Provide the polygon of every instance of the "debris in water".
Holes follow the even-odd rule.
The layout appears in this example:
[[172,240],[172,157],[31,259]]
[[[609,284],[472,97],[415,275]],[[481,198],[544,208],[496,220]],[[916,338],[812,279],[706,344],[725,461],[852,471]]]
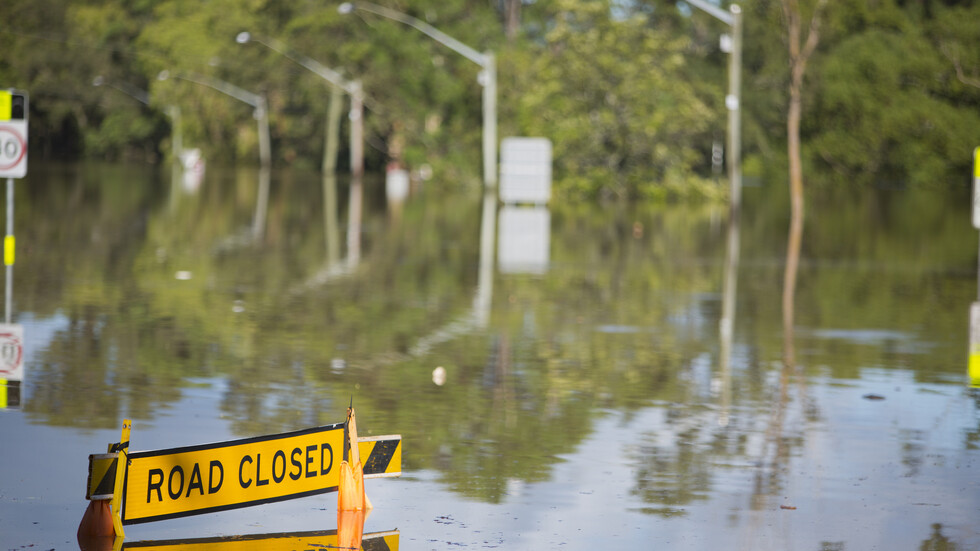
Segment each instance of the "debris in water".
[[865,394],[862,398],[869,400],[884,400],[885,398],[886,397],[880,395],[871,393],[872,394]]
[[433,383],[439,386],[444,385],[446,381],[447,373],[444,367],[438,366],[433,370],[432,377]]

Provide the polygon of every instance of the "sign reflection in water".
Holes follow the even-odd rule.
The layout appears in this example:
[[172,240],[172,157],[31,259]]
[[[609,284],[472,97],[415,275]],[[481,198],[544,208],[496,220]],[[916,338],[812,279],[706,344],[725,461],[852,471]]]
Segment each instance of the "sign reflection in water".
[[[910,546],[947,539],[963,548],[978,548],[974,526],[980,498],[972,484],[980,464],[976,394],[963,383],[968,341],[964,308],[976,299],[976,250],[962,238],[971,231],[965,190],[860,190],[813,188],[795,295],[795,370],[784,371],[781,290],[787,238],[785,185],[746,188],[727,379],[722,385],[720,322],[723,315],[728,242],[723,209],[700,206],[636,206],[552,203],[547,271],[525,277],[487,268],[483,226],[501,222],[475,192],[446,191],[435,181],[408,199],[397,217],[385,212],[383,182],[365,180],[360,263],[353,274],[304,287],[328,259],[320,174],[273,173],[263,247],[220,248],[217,244],[253,222],[257,195],[254,170],[237,178],[210,166],[200,192],[166,208],[168,180],[130,168],[89,166],[83,172],[39,171],[21,203],[35,215],[20,227],[25,242],[41,243],[18,258],[18,319],[34,343],[20,410],[0,415],[0,437],[15,444],[3,458],[13,474],[0,474],[0,540],[60,549],[77,527],[80,476],[73,476],[71,455],[82,456],[128,412],[154,448],[277,432],[329,422],[354,397],[365,409],[364,428],[397,426],[411,446],[401,483],[372,491],[371,530],[397,526],[433,547],[496,545],[515,548],[634,547],[855,549]],[[192,526],[150,527],[133,539],[163,539],[248,525],[253,532],[316,529],[334,518],[308,504],[247,517],[229,511]],[[350,207],[340,183],[337,233],[342,244]],[[460,319],[485,319],[445,338],[424,341]],[[432,384],[436,367],[444,368],[444,385]],[[189,281],[173,279],[179,269],[195,274]],[[727,424],[718,425],[727,403]]]

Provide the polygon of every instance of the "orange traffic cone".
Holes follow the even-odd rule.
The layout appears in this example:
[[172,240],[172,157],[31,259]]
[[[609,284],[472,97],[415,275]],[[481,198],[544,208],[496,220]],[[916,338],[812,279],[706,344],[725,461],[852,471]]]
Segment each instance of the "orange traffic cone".
[[338,514],[337,527],[338,525],[338,548],[345,549],[360,550],[362,544],[364,524],[368,511],[346,511],[340,510]]
[[363,468],[360,461],[354,409],[350,407],[348,411],[347,423],[348,427],[349,460],[342,461],[339,474],[340,478],[338,490],[338,511],[355,511],[370,510],[372,506],[365,493],[364,487]]
[[80,524],[76,535],[79,546],[83,551],[100,551],[113,549],[115,534],[110,506],[110,500],[90,500]]

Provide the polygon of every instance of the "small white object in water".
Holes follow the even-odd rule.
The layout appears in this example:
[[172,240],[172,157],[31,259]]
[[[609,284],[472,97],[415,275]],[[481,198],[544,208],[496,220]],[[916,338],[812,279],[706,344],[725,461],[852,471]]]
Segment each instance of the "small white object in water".
[[432,377],[433,382],[438,386],[442,386],[446,382],[446,378],[447,374],[445,368],[440,365],[433,370]]
[[176,272],[175,276],[177,280],[181,280],[183,281],[190,280],[192,277],[192,273],[189,271],[185,271],[184,270]]

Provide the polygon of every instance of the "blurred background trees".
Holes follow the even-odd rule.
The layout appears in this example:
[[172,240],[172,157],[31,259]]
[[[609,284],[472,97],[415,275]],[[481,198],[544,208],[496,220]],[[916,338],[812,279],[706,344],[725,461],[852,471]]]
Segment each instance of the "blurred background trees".
[[[362,12],[342,16],[333,1],[193,0],[7,0],[0,5],[0,85],[31,92],[31,160],[91,158],[158,163],[170,156],[171,106],[178,107],[185,146],[202,148],[210,161],[255,163],[256,130],[249,106],[187,81],[156,79],[160,71],[202,73],[269,97],[275,165],[315,168],[321,163],[329,89],[323,80],[260,44],[237,44],[234,39],[242,30],[283,41],[292,49],[363,82],[367,104],[368,171],[379,171],[392,162],[414,170],[428,163],[443,181],[479,181],[482,100],[477,66],[411,28]],[[555,0],[551,1],[401,0],[381,3],[425,21],[479,51],[492,50],[498,57],[500,135],[548,136],[555,144],[555,193],[591,197],[655,198],[723,193],[725,186],[712,183],[712,144],[724,141],[727,56],[718,45],[725,26],[678,0]],[[843,0],[828,3],[819,46],[807,68],[801,128],[804,164],[817,180],[863,184],[920,185],[966,178],[980,122],[980,5],[965,1]],[[746,0],[742,104],[745,178],[785,174],[786,112],[790,76],[783,17],[778,0]],[[347,169],[347,151],[340,151],[340,170]],[[145,91],[147,104],[134,98]]]

